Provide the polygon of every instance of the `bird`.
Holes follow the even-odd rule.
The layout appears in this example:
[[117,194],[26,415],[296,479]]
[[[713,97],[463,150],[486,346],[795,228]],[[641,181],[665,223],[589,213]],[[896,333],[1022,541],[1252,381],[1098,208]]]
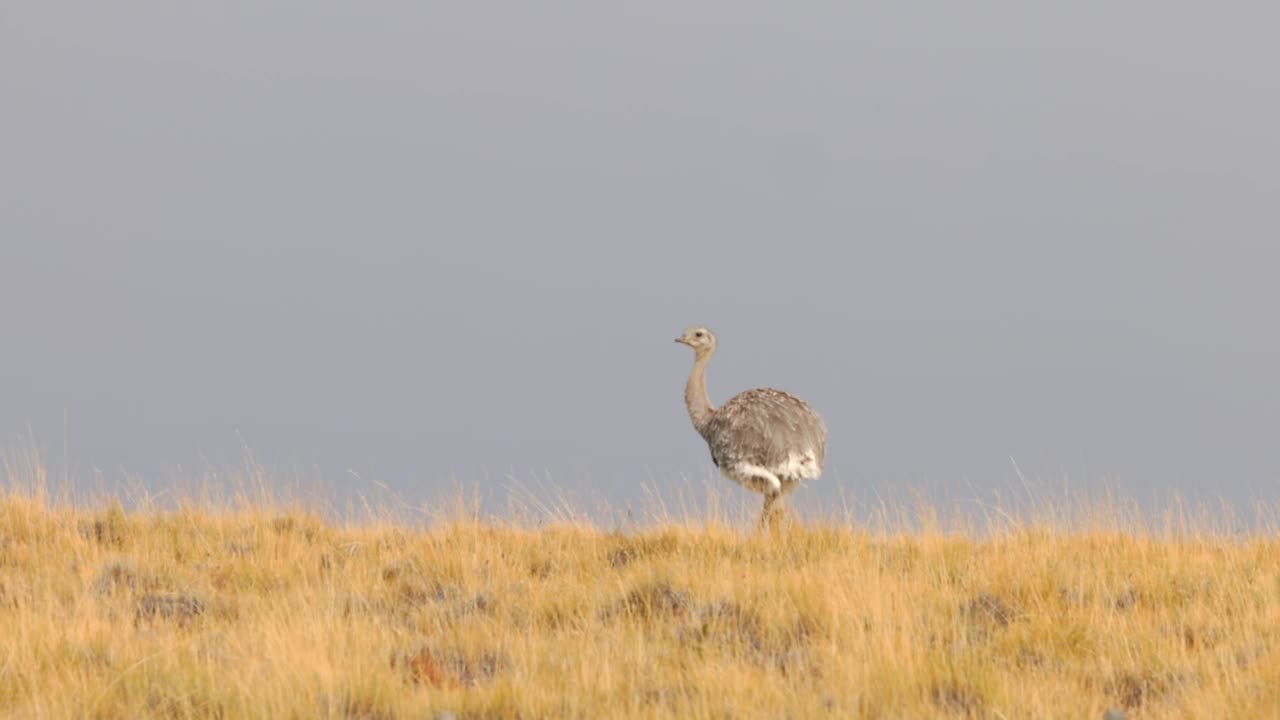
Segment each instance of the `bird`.
[[759,529],[772,527],[775,515],[781,511],[781,501],[805,480],[818,478],[822,472],[828,431],[821,416],[804,401],[788,393],[772,388],[751,389],[734,396],[717,409],[711,405],[706,386],[706,368],[716,348],[717,337],[705,326],[688,328],[675,342],[688,346],[694,350],[694,363],[685,388],[685,400],[691,423],[708,445],[713,462],[725,477],[746,488],[765,495]]

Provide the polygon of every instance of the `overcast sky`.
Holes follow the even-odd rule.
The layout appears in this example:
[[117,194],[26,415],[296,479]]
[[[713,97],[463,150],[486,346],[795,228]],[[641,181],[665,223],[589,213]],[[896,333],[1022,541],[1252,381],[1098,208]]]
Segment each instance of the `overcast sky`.
[[762,384],[794,391],[825,414],[831,433],[826,477],[804,491],[812,501],[924,486],[965,495],[1009,486],[1014,458],[1027,475],[1089,487],[1106,479],[1134,495],[1280,497],[1280,282],[1280,5],[1259,2],[905,3],[479,3],[234,0],[212,3],[14,1],[0,11],[0,440],[14,448],[30,431],[59,461],[65,443],[77,472],[134,473],[161,487],[175,469],[238,461],[244,442],[270,468],[302,468],[338,485],[381,480],[414,501],[436,496],[454,480],[483,481],[500,494],[503,475],[538,476],[622,504],[644,498],[641,486],[706,475],[711,463],[681,401],[691,353],[671,340],[689,324],[708,324],[721,339],[708,379],[713,402]]

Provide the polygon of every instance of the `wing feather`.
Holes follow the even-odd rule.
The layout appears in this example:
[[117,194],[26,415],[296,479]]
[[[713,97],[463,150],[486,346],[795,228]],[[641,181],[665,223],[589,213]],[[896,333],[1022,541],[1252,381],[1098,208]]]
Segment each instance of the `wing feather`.
[[744,462],[768,468],[783,468],[798,454],[812,454],[820,471],[824,459],[827,430],[821,418],[807,403],[785,392],[770,388],[760,388],[740,393],[715,410],[705,432],[714,463],[722,467]]

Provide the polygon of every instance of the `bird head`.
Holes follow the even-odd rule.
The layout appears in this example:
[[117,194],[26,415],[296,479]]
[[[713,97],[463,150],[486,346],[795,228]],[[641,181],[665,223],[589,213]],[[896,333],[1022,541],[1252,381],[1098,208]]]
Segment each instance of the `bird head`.
[[705,327],[698,326],[687,329],[680,337],[675,339],[675,342],[684,344],[694,349],[699,356],[715,349],[716,339],[713,333]]

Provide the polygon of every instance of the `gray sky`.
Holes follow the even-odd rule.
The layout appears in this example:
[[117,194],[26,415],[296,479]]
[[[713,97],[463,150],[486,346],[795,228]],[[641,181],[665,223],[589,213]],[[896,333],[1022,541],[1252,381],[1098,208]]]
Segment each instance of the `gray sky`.
[[623,503],[642,498],[641,484],[706,473],[710,463],[680,400],[692,353],[670,341],[688,324],[708,324],[721,338],[708,380],[715,403],[744,388],[772,384],[809,399],[832,430],[826,479],[806,491],[815,500],[924,486],[962,494],[1008,486],[1013,455],[1027,474],[1086,485],[1111,477],[1131,494],[1280,495],[1280,407],[1277,263],[1280,259],[1280,10],[1272,3],[699,3],[485,3],[277,1],[69,3],[17,0],[0,9],[0,439],[12,446],[31,430],[57,457],[66,433],[76,466],[162,478],[175,467],[236,461],[242,437],[267,466],[313,468],[335,484],[355,482],[347,468],[422,500],[457,480],[547,473],[556,483]]

